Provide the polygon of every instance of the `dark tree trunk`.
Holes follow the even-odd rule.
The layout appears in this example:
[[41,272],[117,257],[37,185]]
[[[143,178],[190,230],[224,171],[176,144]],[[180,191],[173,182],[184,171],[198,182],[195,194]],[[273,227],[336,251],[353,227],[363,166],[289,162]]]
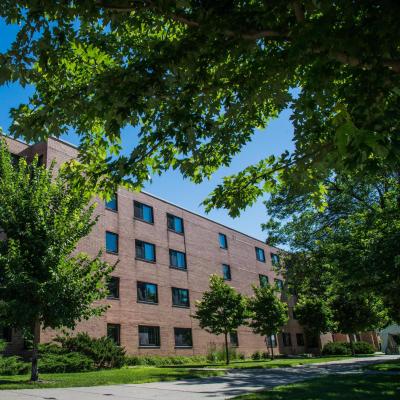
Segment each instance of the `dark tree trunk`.
[[354,341],[354,336],[353,334],[349,334],[350,345],[351,351],[352,356],[355,356]]
[[228,335],[227,333],[223,334],[225,335],[225,344],[226,360],[226,364],[229,364],[230,362],[229,350],[228,343]]
[[34,324],[33,331],[33,342],[31,363],[31,381],[35,382],[38,381],[39,377],[38,362],[38,347],[40,340],[40,323],[39,319],[37,319]]

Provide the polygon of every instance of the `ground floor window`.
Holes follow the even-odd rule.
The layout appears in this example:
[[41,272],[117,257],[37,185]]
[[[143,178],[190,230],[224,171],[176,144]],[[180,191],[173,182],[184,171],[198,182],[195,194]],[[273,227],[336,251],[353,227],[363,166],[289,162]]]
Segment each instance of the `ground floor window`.
[[296,336],[297,345],[300,346],[304,346],[305,342],[304,344],[304,335],[301,333],[297,333]]
[[118,345],[120,345],[120,324],[107,324],[107,337],[111,339]]
[[175,344],[176,347],[192,347],[193,343],[192,342],[192,332],[191,328],[174,328]]
[[239,345],[238,335],[237,331],[235,331],[230,333],[230,343],[232,347],[238,347]]
[[1,328],[0,329],[0,339],[4,340],[6,342],[11,342],[12,340],[12,328],[10,327],[3,327]]
[[288,347],[292,345],[291,336],[291,334],[287,332],[283,332],[282,334],[283,344],[284,346]]
[[138,331],[139,329],[139,346],[142,347],[159,347],[160,345],[160,328],[156,326],[139,326]]

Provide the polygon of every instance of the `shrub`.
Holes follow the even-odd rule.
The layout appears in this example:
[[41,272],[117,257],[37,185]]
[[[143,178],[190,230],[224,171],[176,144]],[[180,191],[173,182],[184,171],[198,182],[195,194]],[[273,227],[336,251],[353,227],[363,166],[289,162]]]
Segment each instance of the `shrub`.
[[354,350],[356,354],[373,354],[375,351],[372,345],[369,343],[363,341],[359,341],[354,343]]
[[55,340],[61,344],[62,348],[67,350],[69,352],[73,352],[80,353],[90,358],[94,363],[97,369],[106,368],[119,368],[123,366],[125,362],[125,350],[119,346],[111,339],[106,337],[96,338],[91,337],[86,333],[80,333],[73,337],[71,336],[59,337]]
[[15,356],[10,356],[6,357],[2,356],[4,357],[0,357],[0,375],[19,375],[28,373],[28,372],[30,368],[30,364],[22,361],[17,357]]
[[267,352],[263,352],[262,354],[262,358],[265,359],[269,359],[271,357],[269,353]]
[[52,373],[79,372],[95,370],[94,362],[88,357],[80,353],[56,354],[47,353],[47,354],[41,356],[39,360],[39,368],[41,372]]
[[[218,346],[214,343],[210,343],[208,347],[207,358],[208,362],[225,362],[226,358],[225,351],[225,346],[223,345],[218,345]],[[229,349],[230,359],[233,360],[239,359],[239,355],[236,348],[234,347],[229,346]]]
[[252,360],[258,360],[262,359],[262,353],[259,351],[255,351],[251,356]]
[[156,366],[167,366],[182,365],[199,364],[203,364],[207,362],[207,358],[204,356],[171,356],[167,357],[157,356],[140,355],[138,356],[126,356],[126,365],[133,366],[139,365]]
[[329,342],[323,347],[322,354],[325,355],[350,355],[351,353],[350,347],[349,347],[348,343],[340,342]]
[[245,360],[245,358],[246,358],[244,353],[239,353],[238,355],[238,359],[241,360]]

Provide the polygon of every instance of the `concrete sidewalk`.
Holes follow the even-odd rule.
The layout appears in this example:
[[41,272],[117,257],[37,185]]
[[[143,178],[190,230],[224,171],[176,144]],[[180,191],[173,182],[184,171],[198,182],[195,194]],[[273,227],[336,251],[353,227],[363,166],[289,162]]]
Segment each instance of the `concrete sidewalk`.
[[381,361],[400,358],[400,356],[378,356],[373,358],[369,357],[314,364],[289,368],[234,370],[223,376],[199,379],[195,379],[167,382],[159,382],[143,384],[133,384],[91,387],[47,389],[0,390],[0,400],[7,400],[103,400],[107,398],[115,400],[151,400],[158,399],[167,400],[228,399],[238,395],[258,390],[287,384],[328,374],[338,373],[343,374],[356,372],[363,366]]

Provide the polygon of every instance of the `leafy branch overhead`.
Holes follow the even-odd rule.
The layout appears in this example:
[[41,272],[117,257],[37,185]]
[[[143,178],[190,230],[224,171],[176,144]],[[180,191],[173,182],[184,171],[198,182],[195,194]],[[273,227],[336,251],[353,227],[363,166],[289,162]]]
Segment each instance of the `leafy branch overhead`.
[[[400,158],[399,120],[400,84],[399,2],[394,0],[382,2],[316,1],[224,1],[107,0],[68,2],[57,0],[4,0],[0,5],[0,15],[9,23],[18,23],[18,33],[12,46],[0,55],[0,82],[4,84],[14,81],[35,86],[35,91],[28,102],[12,110],[11,133],[29,140],[39,140],[51,135],[60,136],[72,128],[81,136],[80,163],[71,164],[71,172],[85,172],[85,181],[98,189],[113,190],[114,186],[121,183],[138,188],[153,174],[174,168],[195,182],[201,182],[221,166],[228,165],[251,139],[255,129],[264,127],[284,109],[291,108],[295,150],[272,159],[266,147],[264,160],[225,180],[206,201],[206,207],[226,207],[233,216],[265,193],[283,189],[289,192],[313,193],[317,204],[325,192],[325,179],[333,174],[338,175],[360,170],[367,174],[388,169],[398,171]],[[127,126],[137,127],[140,132],[139,141],[132,137],[130,156],[121,155],[121,129]],[[82,176],[75,174],[77,181],[83,184]]]

